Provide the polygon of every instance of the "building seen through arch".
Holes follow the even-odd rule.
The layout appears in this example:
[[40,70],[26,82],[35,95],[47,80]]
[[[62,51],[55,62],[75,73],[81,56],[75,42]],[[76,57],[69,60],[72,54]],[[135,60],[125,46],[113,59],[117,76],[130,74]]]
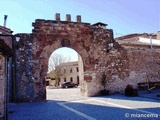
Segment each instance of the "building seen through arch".
[[[57,85],[55,84],[60,85],[65,82],[72,82],[76,84],[79,84],[79,72],[78,61],[74,61],[76,62],[69,62],[63,63],[57,66],[53,72],[52,70],[49,74],[48,72],[47,78],[48,78],[50,79],[46,79],[46,84],[50,86],[55,86]],[[58,79],[58,78],[55,77],[58,77],[59,74],[61,76],[59,76],[60,79],[58,81],[58,83],[56,83],[56,79]],[[57,72],[56,70],[57,68]]]

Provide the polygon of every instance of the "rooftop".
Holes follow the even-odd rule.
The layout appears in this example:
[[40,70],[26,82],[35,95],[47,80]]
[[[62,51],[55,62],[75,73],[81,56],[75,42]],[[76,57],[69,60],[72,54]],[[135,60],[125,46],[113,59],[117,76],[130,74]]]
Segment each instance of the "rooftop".
[[96,26],[100,25],[104,26],[108,26],[109,25],[101,22],[96,22],[98,23],[92,24],[92,26]]
[[5,31],[9,33],[13,33],[13,31],[8,28],[5,27],[0,25],[0,29]]
[[[115,38],[115,40],[124,40],[131,39],[135,37],[138,37],[136,38],[140,37],[149,38],[150,34],[146,33],[132,33],[134,34],[130,34],[119,37]],[[156,33],[153,33],[151,34],[153,39],[156,39],[157,35]]]

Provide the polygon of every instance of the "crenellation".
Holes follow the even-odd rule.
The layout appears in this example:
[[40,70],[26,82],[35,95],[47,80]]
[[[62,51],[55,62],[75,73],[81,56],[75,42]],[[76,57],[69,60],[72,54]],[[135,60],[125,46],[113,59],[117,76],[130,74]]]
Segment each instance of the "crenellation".
[[56,21],[60,21],[61,20],[60,17],[60,13],[56,13],[55,15],[55,19]]
[[81,22],[81,17],[82,16],[78,15],[76,17],[76,22],[82,23]]
[[66,14],[66,21],[71,22],[71,15],[70,14]]

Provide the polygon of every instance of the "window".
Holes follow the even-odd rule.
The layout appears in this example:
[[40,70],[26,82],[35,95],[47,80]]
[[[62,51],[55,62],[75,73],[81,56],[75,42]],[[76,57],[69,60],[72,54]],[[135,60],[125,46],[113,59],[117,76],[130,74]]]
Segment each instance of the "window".
[[77,76],[77,84],[79,84],[79,76]]
[[70,81],[71,82],[73,82],[73,78],[71,76]]
[[64,82],[66,82],[66,76],[64,79]]
[[72,73],[72,69],[71,67],[70,73]]
[[77,69],[77,72],[79,72],[78,66],[76,69]]

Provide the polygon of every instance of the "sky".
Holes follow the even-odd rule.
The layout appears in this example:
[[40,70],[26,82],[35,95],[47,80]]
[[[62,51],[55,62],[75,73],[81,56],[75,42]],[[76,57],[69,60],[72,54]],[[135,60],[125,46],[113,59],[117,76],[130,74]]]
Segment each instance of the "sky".
[[[57,54],[59,54],[65,56],[65,57],[70,56],[71,60],[70,58],[69,62],[78,61],[78,53],[73,49],[65,47],[61,47],[63,48],[60,48],[54,51],[51,55],[51,58],[50,56],[48,63],[49,61],[48,66],[53,66],[55,65],[51,65],[54,63],[51,61],[54,57],[53,56]],[[50,70],[50,67],[48,67],[48,71],[49,73],[51,69],[52,70],[51,68]],[[52,68],[54,67],[51,67]]]
[[134,33],[155,33],[160,30],[160,0],[93,0],[57,0],[4,0],[0,0],[0,25],[3,25],[4,19],[4,15],[8,15],[7,23],[7,27],[14,31],[14,34],[19,33],[31,33],[33,28],[31,23],[38,19],[54,20],[54,16],[57,12],[61,14],[61,20],[65,20],[65,14],[71,14],[72,21],[75,21],[76,15],[81,15],[82,19],[82,22],[85,22],[93,24],[99,22],[107,23],[109,29],[113,29],[115,37],[117,32],[121,35],[124,35]]
[[[89,23],[93,24],[97,22],[102,22],[108,24],[107,28],[113,29],[114,35],[115,38],[123,35],[135,33],[155,33],[160,30],[160,0],[0,0],[0,25],[3,25],[4,19],[4,15],[8,15],[7,23],[7,27],[14,31],[13,35],[14,34],[19,33],[31,33],[33,28],[31,23],[38,19],[54,20],[55,13],[60,13],[62,21],[65,21],[66,14],[71,14],[72,21],[76,21],[76,15],[81,15],[82,21],[83,22]],[[120,33],[117,36],[116,33]]]
[[51,55],[52,56],[55,54],[61,54],[65,56],[71,56],[71,61],[77,61],[78,59],[78,53],[73,49],[65,47],[61,48],[60,48],[54,51]]

